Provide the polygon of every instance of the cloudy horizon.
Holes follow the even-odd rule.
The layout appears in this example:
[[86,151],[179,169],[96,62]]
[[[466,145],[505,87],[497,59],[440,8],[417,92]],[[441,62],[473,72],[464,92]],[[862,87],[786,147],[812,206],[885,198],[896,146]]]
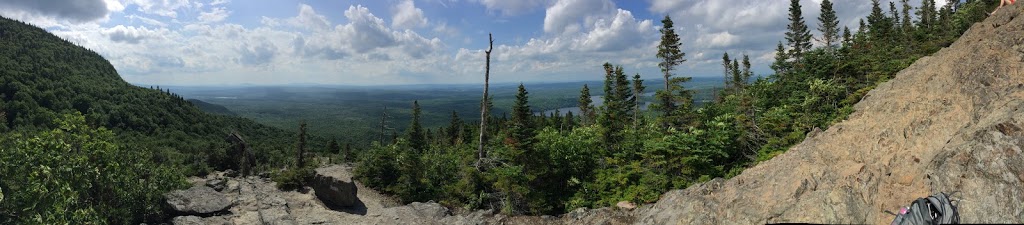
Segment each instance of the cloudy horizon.
[[[687,61],[674,72],[681,76],[710,77],[721,76],[720,59],[726,51],[732,56],[750,55],[757,75],[768,74],[776,46],[786,29],[789,0],[646,0],[642,1],[622,0],[384,0],[372,1],[350,0],[316,1],[148,0],[9,0],[0,3],[0,15],[31,23],[78,44],[96,51],[108,59],[127,82],[160,85],[317,84],[350,85],[453,84],[482,83],[487,34],[493,32],[495,40],[492,58],[491,82],[558,82],[603,79],[603,62],[622,65],[629,74],[639,73],[646,79],[660,79],[655,55],[662,18],[669,14],[675,23]],[[856,31],[858,20],[870,13],[870,0],[835,0],[834,4],[842,25]],[[803,15],[810,28],[816,30],[820,0],[801,0]],[[888,1],[883,1],[883,10],[888,11]],[[918,0],[910,3],[917,8]],[[940,7],[946,2],[936,1]]]

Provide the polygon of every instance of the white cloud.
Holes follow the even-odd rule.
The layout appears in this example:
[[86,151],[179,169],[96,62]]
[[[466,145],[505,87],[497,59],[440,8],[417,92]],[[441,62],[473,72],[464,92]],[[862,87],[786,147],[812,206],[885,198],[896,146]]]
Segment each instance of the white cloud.
[[190,4],[189,0],[128,0],[128,3],[134,4],[138,6],[139,11],[149,14],[159,15],[167,17],[176,18],[178,13],[177,10],[188,7],[193,4]]
[[471,0],[480,4],[484,5],[487,10],[493,11],[497,11],[503,14],[503,15],[512,16],[521,14],[535,10],[545,6],[546,0]]
[[657,33],[651,20],[644,20],[640,21],[633,17],[632,12],[618,8],[616,15],[610,19],[599,19],[594,24],[593,30],[589,31],[582,40],[579,41],[579,49],[585,50],[602,51],[619,51],[642,44],[653,40],[653,35]]
[[729,47],[740,42],[741,38],[728,32],[721,32],[717,33],[703,34],[694,41],[695,45],[699,46],[718,47]]
[[231,12],[226,10],[226,8],[222,7],[216,7],[211,9],[211,11],[207,12],[203,12],[196,18],[202,23],[211,23],[218,22],[222,21],[228,17]]
[[594,24],[600,18],[616,14],[616,6],[609,0],[560,0],[547,9],[544,21],[544,31],[548,33],[576,33]]
[[138,27],[118,25],[115,27],[103,30],[103,34],[110,38],[110,40],[114,42],[118,42],[134,44],[138,44],[142,41],[146,39],[152,38],[156,38],[160,37],[162,32],[166,32],[166,30],[152,30],[145,27]]
[[424,26],[428,23],[427,18],[425,18],[421,9],[417,8],[412,0],[405,0],[395,6],[393,10],[392,27],[399,29],[406,29],[420,27]]

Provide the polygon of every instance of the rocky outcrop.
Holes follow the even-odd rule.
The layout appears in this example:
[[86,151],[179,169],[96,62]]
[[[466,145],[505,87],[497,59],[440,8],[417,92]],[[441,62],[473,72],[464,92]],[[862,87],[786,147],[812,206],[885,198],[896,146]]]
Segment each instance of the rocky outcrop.
[[331,166],[317,169],[312,183],[312,187],[317,197],[326,204],[328,204],[333,207],[346,207],[355,206],[359,200],[357,197],[357,188],[350,174],[344,166],[340,165]]
[[176,212],[183,215],[205,215],[212,214],[224,211],[232,204],[224,194],[220,193],[209,187],[203,186],[194,186],[186,190],[178,190],[165,194],[167,204]]
[[940,192],[957,192],[952,197],[959,200],[961,223],[1024,223],[1024,152],[1024,13],[1024,4],[1016,4],[975,25],[955,43],[931,56],[923,58],[873,90],[855,107],[856,111],[844,121],[808,138],[785,153],[752,168],[729,180],[716,180],[664,194],[660,200],[637,217],[639,224],[754,224],[784,222],[888,224],[893,218],[886,210],[895,211],[917,198]]

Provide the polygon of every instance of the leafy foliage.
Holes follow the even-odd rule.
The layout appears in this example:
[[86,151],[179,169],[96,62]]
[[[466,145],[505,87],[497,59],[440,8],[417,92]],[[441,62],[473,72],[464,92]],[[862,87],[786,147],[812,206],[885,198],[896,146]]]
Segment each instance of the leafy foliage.
[[87,125],[84,116],[77,114],[65,114],[55,121],[56,129],[36,133],[14,134],[0,141],[0,173],[9,175],[0,180],[0,187],[8,192],[8,197],[0,203],[0,223],[91,224],[121,224],[161,217],[161,206],[162,193],[185,186],[184,177],[171,166],[155,163],[149,160],[154,154],[136,149],[131,149],[116,141],[114,133],[104,128],[94,128]]

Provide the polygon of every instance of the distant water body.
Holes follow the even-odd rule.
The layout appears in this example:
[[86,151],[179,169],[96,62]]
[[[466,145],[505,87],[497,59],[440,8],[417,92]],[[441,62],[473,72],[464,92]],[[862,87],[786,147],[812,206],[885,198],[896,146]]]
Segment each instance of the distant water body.
[[[546,115],[551,115],[557,110],[559,114],[565,116],[568,112],[572,112],[575,116],[580,114],[580,110],[578,106],[572,107],[566,107],[544,111],[543,114]],[[599,107],[603,105],[603,96],[591,96],[591,100],[594,107]],[[649,106],[653,103],[648,101],[643,103],[640,110],[647,110]],[[649,92],[644,94],[644,96],[653,96],[654,92]],[[538,112],[534,114],[539,114]]]

